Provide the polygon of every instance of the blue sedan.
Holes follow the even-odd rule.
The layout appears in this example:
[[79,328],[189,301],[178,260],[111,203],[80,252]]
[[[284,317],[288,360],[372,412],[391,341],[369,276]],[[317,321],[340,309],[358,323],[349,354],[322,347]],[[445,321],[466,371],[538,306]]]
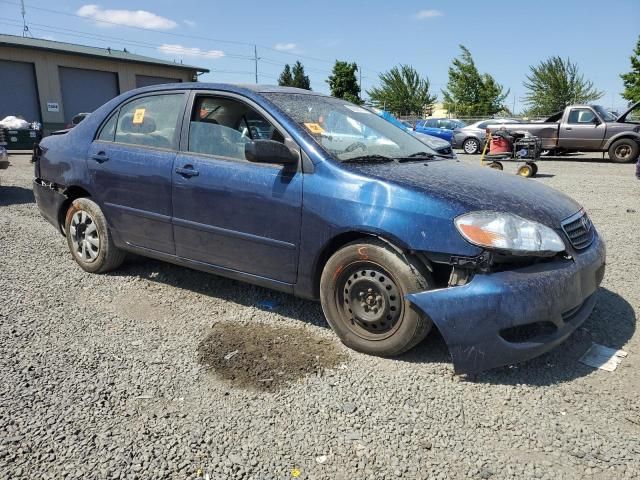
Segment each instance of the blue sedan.
[[459,120],[442,118],[430,118],[425,120],[421,120],[416,123],[414,130],[417,132],[438,137],[451,143],[454,130],[465,127],[465,123]]
[[45,138],[34,152],[35,172],[34,191],[41,214],[64,236],[72,258],[86,272],[103,273],[120,267],[128,251],[320,301],[328,323],[347,347],[373,355],[394,356],[414,347],[436,326],[449,347],[456,372],[474,372],[527,359],[562,343],[590,314],[604,273],[605,247],[586,212],[572,199],[537,182],[439,157],[425,144],[366,109],[340,99],[292,88],[196,83],[180,83],[128,91],[100,108],[69,132]]

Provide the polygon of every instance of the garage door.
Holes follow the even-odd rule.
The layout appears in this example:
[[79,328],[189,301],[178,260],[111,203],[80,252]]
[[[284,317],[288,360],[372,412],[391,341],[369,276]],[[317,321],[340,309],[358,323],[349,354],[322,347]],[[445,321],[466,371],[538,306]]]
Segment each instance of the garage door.
[[137,88],[153,85],[169,83],[177,83],[182,81],[180,79],[163,77],[150,76],[140,75],[136,75],[136,84]]
[[76,114],[84,112],[91,112],[119,94],[118,81],[117,73],[64,67],[60,67],[59,71],[62,95],[65,122],[69,122]]
[[33,63],[17,62],[0,60],[0,119],[10,115],[23,117],[26,121],[41,121],[37,87],[34,67]]

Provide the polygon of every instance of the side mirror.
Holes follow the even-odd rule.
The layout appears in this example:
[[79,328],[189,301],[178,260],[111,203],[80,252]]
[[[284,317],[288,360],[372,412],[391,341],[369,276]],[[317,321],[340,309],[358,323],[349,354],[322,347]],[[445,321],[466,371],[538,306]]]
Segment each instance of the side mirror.
[[596,126],[600,125],[601,122],[600,121],[598,117],[596,116],[594,116],[592,120],[592,123]]
[[295,165],[298,161],[298,156],[282,143],[272,140],[254,140],[245,144],[245,156],[248,161],[258,163],[264,163],[288,165]]

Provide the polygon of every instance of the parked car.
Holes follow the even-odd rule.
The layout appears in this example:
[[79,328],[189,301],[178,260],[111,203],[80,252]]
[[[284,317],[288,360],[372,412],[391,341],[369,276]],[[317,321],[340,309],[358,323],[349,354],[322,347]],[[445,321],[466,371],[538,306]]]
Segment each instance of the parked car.
[[[435,324],[449,348],[457,372],[473,372],[530,358],[561,344],[588,317],[596,302],[596,291],[604,275],[605,246],[585,211],[572,199],[540,183],[480,167],[440,159],[425,144],[371,112],[344,100],[294,88],[195,83],[155,85],[127,92],[108,102],[67,133],[45,138],[34,152],[34,192],[41,214],[64,235],[74,261],[87,272],[101,273],[113,270],[132,252],[321,301],[328,323],[346,345],[361,352],[384,356],[398,355],[418,344]],[[351,128],[369,132],[373,141],[363,136],[349,145],[330,141],[351,134]],[[270,135],[268,139],[252,137],[251,124]]]
[[74,116],[71,121],[65,127],[65,129],[69,129],[74,127],[76,126],[88,116],[91,114],[89,113],[83,112],[85,113],[80,113]]
[[486,140],[486,130],[489,125],[496,125],[500,126],[508,124],[515,124],[521,121],[514,119],[502,118],[498,119],[480,120],[464,127],[454,129],[451,144],[453,148],[460,148],[467,154],[472,154],[481,153]]
[[467,125],[463,122],[455,119],[437,118],[431,118],[423,120],[419,120],[413,129],[417,132],[431,135],[445,140],[451,143],[453,132],[456,128],[461,128]]
[[[619,163],[626,163],[635,162],[640,154],[640,122],[637,115],[640,110],[640,101],[617,118],[603,107],[596,105],[575,105],[566,107],[563,111],[558,112],[542,122],[532,123],[522,123],[517,126],[517,131],[525,131],[542,139],[542,148],[553,153],[565,153],[578,151],[585,152],[607,152],[611,161]],[[501,127],[489,126],[488,130],[492,131]]]
[[406,125],[407,122],[402,121],[398,119],[389,112],[379,109],[372,109],[372,111],[393,124],[411,134],[427,145],[441,156],[452,159],[458,158],[452,148],[450,143],[437,137],[414,131],[414,130]]

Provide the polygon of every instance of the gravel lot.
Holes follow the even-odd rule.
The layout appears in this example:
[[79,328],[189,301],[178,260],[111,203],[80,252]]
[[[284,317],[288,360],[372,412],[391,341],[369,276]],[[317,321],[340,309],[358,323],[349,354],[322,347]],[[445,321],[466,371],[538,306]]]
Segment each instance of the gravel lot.
[[[608,244],[608,269],[594,314],[562,347],[535,360],[468,378],[455,376],[443,341],[433,334],[414,350],[397,359],[378,359],[349,351],[336,340],[323,318],[319,304],[143,258],[130,258],[118,272],[101,276],[84,273],[72,260],[65,241],[38,213],[30,187],[32,171],[28,156],[12,155],[9,168],[0,172],[0,479],[121,478],[253,478],[373,479],[394,478],[600,478],[640,478],[640,337],[635,328],[640,307],[640,182],[634,178],[634,165],[615,165],[582,156],[541,162],[539,181],[564,191],[583,203]],[[613,374],[585,366],[577,360],[593,341],[628,351],[629,355]],[[506,163],[505,174],[514,174],[516,165]],[[475,164],[477,156],[461,160]]]

